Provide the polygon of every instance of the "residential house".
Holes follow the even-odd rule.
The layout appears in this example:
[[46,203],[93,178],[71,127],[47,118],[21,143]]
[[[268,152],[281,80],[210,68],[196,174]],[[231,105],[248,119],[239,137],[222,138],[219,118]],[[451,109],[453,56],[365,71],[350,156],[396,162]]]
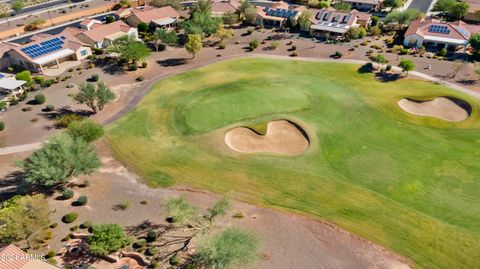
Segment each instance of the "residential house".
[[96,25],[100,25],[103,23],[100,21],[95,19],[87,18],[80,22],[80,29],[89,30],[90,30]]
[[342,0],[342,2],[344,2],[349,3],[352,7],[354,9],[362,11],[372,11],[379,10],[383,2],[383,0]]
[[76,38],[88,45],[94,48],[103,48],[107,47],[112,44],[113,40],[126,35],[130,35],[138,38],[138,32],[136,28],[131,27],[122,21],[117,21],[107,24],[96,24],[92,25],[88,31],[84,31],[75,36]]
[[55,69],[68,68],[80,64],[79,61],[84,59],[91,55],[91,50],[89,46],[78,39],[73,35],[71,30],[67,30],[57,35],[50,35],[46,34],[36,35],[31,38],[32,41],[23,45],[16,45],[10,48],[3,56],[2,61],[7,61],[11,65],[15,64],[21,66],[34,72],[44,72],[44,68],[57,68]]
[[3,269],[58,269],[58,267],[49,264],[42,260],[40,256],[29,255],[23,251],[19,248],[12,244],[11,244],[6,247],[0,250],[0,268]]
[[464,20],[469,21],[476,22],[480,22],[480,0],[465,0],[465,1],[469,6],[469,8],[465,16],[464,15]]
[[257,6],[257,19],[256,24],[261,25],[265,27],[282,27],[286,26],[287,21],[292,18],[297,20],[305,8],[304,6],[299,6],[291,8],[287,3],[281,1],[275,3],[269,7],[265,7]]
[[171,6],[167,6],[159,8],[148,6],[144,6],[131,9],[123,15],[129,25],[133,27],[137,27],[141,23],[143,22],[155,27],[173,27],[178,20],[180,16],[178,12]]
[[422,19],[411,22],[405,34],[404,43],[405,46],[414,47],[419,47],[424,46],[428,48],[434,48],[438,49],[443,48],[456,49],[461,46],[465,50],[469,42],[469,39],[472,33],[480,32],[480,26],[476,25],[468,24],[462,21],[450,22],[446,22],[435,19]]
[[213,17],[221,17],[226,13],[237,13],[239,10],[240,3],[236,0],[213,0],[211,4],[211,13]]
[[327,38],[336,39],[344,37],[350,28],[359,27],[367,27],[371,22],[371,17],[369,14],[355,10],[348,11],[338,11],[332,8],[327,8],[319,10],[313,10],[312,14],[310,30],[310,35],[317,37],[323,37]]

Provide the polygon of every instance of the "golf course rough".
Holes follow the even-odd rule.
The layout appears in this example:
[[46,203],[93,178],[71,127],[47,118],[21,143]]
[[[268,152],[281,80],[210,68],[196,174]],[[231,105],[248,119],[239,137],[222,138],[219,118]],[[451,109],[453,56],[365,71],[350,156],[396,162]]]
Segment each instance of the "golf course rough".
[[[480,257],[480,127],[478,119],[478,100],[440,85],[411,78],[385,83],[374,80],[373,74],[357,72],[359,65],[336,63],[323,63],[249,58],[225,61],[159,81],[135,109],[107,128],[107,138],[117,157],[145,178],[147,184],[154,187],[181,184],[222,193],[232,192],[236,198],[261,205],[308,215],[334,223],[412,259],[419,268],[477,268]],[[303,154],[295,156],[280,156],[273,154],[230,154],[223,149],[225,143],[221,138],[234,127],[246,126],[264,133],[266,123],[284,118],[299,125],[309,134],[310,142],[308,150]],[[469,103],[471,110],[469,117],[461,122],[450,122],[432,117],[413,115],[401,109],[397,103],[400,99],[430,100],[447,95]]]

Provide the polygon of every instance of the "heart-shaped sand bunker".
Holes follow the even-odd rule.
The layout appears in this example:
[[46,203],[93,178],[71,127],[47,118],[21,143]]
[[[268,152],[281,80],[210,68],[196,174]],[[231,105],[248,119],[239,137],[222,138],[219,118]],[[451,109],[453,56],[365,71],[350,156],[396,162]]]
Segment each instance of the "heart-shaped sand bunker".
[[245,153],[270,153],[282,155],[287,155],[291,156],[295,155],[299,155],[305,152],[309,145],[309,141],[304,131],[290,121],[283,120],[268,122],[266,135],[261,135],[249,128],[245,127],[236,127],[227,132],[225,136],[225,141],[228,147],[238,152]]

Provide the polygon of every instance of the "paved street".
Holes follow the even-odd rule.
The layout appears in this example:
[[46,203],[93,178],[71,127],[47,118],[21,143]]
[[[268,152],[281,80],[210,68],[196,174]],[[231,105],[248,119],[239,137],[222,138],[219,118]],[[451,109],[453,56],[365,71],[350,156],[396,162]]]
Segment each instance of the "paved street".
[[413,0],[409,6],[407,7],[410,9],[417,9],[424,13],[427,13],[431,4],[434,0]]

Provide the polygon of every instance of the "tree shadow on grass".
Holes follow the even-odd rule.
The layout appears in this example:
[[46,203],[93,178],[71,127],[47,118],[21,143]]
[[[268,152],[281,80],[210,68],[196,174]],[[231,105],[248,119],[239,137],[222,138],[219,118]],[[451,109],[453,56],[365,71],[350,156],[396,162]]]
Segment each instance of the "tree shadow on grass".
[[172,58],[170,59],[162,60],[158,60],[157,62],[160,66],[167,67],[178,66],[183,65],[187,63],[187,59],[185,58]]
[[397,73],[385,73],[379,72],[375,74],[376,79],[381,82],[388,82],[395,81],[401,78],[401,74]]

